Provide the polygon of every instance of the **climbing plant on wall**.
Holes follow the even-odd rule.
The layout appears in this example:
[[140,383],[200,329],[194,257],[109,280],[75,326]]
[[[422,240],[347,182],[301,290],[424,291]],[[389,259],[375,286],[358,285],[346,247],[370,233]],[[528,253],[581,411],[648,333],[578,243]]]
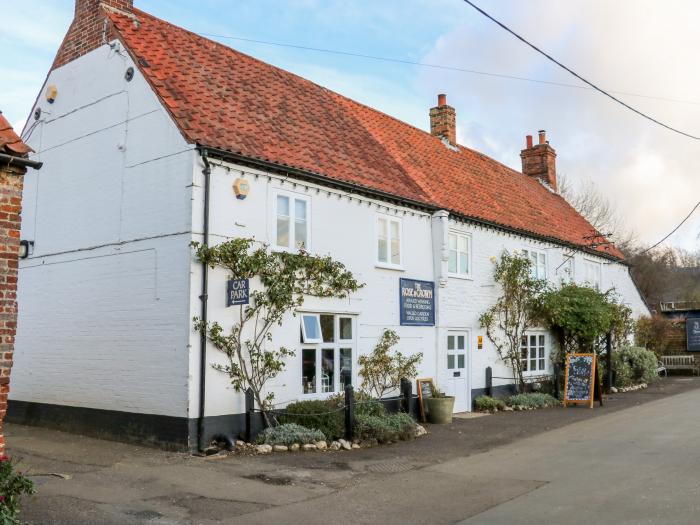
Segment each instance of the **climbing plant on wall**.
[[205,323],[200,319],[194,317],[195,329],[204,331],[209,342],[226,356],[226,364],[215,363],[211,366],[228,375],[236,392],[251,388],[257,404],[263,412],[266,422],[270,424],[269,410],[274,398],[274,392],[265,392],[265,385],[285,369],[285,359],[294,355],[293,350],[273,343],[273,328],[282,324],[284,317],[302,305],[307,296],[326,298],[343,298],[356,291],[362,286],[346,268],[343,264],[327,256],[312,255],[303,250],[293,253],[282,251],[270,251],[266,245],[249,238],[238,238],[210,247],[196,242],[192,244],[198,259],[213,268],[218,267],[227,269],[231,279],[251,279],[250,303],[233,307],[233,323],[229,332],[218,322]]

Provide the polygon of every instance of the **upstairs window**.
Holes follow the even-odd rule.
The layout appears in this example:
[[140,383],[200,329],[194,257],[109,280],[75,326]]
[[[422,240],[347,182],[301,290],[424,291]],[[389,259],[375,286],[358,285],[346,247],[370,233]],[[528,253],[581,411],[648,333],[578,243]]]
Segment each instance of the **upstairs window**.
[[296,196],[288,194],[277,194],[275,202],[275,213],[276,217],[275,234],[275,247],[280,248],[294,250],[302,248],[309,249],[309,236],[308,232],[309,228],[309,206],[308,199],[300,196]]
[[448,272],[455,276],[468,277],[471,273],[470,255],[471,249],[471,238],[469,235],[457,233],[448,233],[448,247],[449,251]]
[[589,260],[584,260],[584,282],[594,288],[600,289],[601,285],[601,279],[602,267],[601,263]]
[[574,260],[573,256],[564,255],[564,259],[562,263],[557,272],[561,280],[566,283],[570,283],[574,281]]
[[523,252],[524,256],[528,258],[531,263],[531,277],[539,279],[546,279],[546,254],[542,251],[530,249],[525,249]]
[[401,220],[387,217],[377,217],[377,262],[381,265],[399,267],[401,264]]

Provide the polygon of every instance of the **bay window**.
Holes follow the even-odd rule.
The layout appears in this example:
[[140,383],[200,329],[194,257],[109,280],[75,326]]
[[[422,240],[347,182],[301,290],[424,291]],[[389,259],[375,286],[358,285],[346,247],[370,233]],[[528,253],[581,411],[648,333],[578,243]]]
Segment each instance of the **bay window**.
[[547,362],[548,358],[548,354],[545,334],[537,334],[529,333],[522,336],[521,341],[521,357],[522,369],[524,373],[535,374],[546,374],[548,367]]

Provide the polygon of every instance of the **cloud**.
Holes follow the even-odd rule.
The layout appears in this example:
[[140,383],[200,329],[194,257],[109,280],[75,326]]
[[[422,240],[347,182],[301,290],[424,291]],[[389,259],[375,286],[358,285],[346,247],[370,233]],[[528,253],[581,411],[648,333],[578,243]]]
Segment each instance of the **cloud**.
[[[519,152],[524,144],[524,135],[547,128],[549,141],[558,150],[557,168],[572,180],[592,179],[611,200],[644,242],[656,241],[673,228],[700,198],[700,143],[662,129],[593,92],[460,74],[438,74],[422,71],[417,81],[417,89],[427,93],[448,92],[450,103],[458,109],[459,138],[519,170]],[[700,70],[694,66],[700,43],[700,32],[679,21],[700,19],[700,5],[692,0],[665,2],[631,0],[614,2],[582,0],[565,2],[504,2],[487,5],[493,15],[586,77],[610,89],[700,102]],[[439,38],[423,61],[570,83],[578,82],[472,9],[461,25]],[[700,104],[683,104],[626,96],[625,101],[678,128],[700,136]],[[697,247],[700,214],[669,241],[687,247]]]

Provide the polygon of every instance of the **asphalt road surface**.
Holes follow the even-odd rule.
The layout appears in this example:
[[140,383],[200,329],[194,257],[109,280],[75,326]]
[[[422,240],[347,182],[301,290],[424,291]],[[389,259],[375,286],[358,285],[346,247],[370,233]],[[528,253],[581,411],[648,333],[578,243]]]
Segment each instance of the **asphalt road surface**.
[[[375,524],[587,524],[700,524],[700,389],[685,389],[674,395],[660,395],[613,411],[597,410],[597,417],[584,417],[589,408],[553,409],[547,416],[552,422],[564,418],[568,424],[513,440],[509,443],[469,455],[462,447],[449,454],[452,442],[436,431],[419,446],[440,450],[439,459],[420,455],[417,442],[348,453],[308,453],[293,461],[290,456],[204,459],[26,427],[9,426],[14,455],[23,456],[39,486],[39,495],[27,502],[22,518],[36,525],[104,525],[321,524],[338,523]],[[509,413],[475,419],[455,428],[468,440],[468,429],[497,423],[501,435],[536,413]],[[634,393],[627,399],[642,399],[644,393]],[[582,418],[569,422],[574,409]],[[692,382],[697,387],[698,379],[675,380]]]

